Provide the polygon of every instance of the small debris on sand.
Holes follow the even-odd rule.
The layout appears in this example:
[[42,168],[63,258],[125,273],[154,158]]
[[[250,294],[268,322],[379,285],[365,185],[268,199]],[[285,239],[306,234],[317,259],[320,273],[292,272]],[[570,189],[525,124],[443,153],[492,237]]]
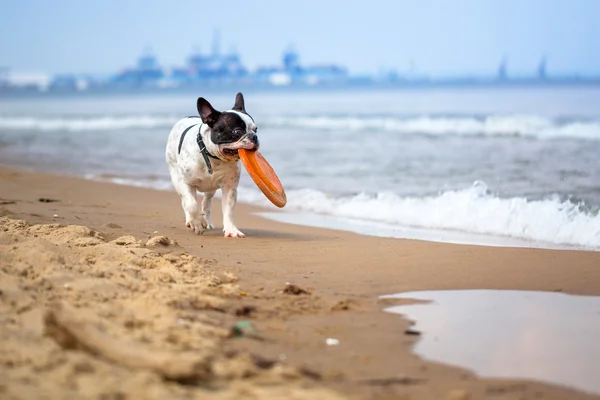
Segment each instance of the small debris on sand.
[[297,295],[305,294],[309,294],[311,293],[307,290],[298,286],[293,284],[287,283],[285,288],[283,289],[282,293],[286,294]]

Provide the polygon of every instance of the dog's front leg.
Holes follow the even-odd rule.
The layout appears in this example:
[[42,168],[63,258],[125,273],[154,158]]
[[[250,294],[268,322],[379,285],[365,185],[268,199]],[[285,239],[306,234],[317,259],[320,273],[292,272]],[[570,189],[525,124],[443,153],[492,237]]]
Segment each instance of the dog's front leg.
[[203,224],[204,220],[204,216],[200,208],[200,205],[197,198],[197,189],[182,182],[178,182],[176,188],[181,197],[182,203],[182,207],[184,211],[186,220],[186,227],[190,228],[195,233],[202,233],[204,230]]
[[222,188],[222,200],[223,222],[224,237],[235,237],[242,238],[246,236],[234,225],[233,216],[237,199],[237,182],[227,182]]

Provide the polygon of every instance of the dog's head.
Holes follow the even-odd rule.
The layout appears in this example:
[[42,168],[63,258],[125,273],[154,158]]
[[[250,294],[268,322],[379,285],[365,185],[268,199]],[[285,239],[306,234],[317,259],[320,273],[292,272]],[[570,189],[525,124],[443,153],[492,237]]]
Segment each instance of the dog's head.
[[218,157],[225,160],[239,160],[238,149],[258,150],[259,146],[259,142],[257,134],[257,127],[252,117],[246,112],[242,93],[237,93],[232,110],[222,111],[215,110],[210,103],[202,97],[198,98],[197,103],[197,108],[202,121],[209,127],[204,138],[208,151]]

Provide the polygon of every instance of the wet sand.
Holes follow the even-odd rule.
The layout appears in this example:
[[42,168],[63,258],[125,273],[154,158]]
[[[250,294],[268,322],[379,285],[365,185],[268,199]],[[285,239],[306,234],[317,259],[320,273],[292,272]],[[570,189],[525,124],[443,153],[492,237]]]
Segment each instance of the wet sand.
[[[482,379],[466,369],[424,361],[410,352],[419,335],[404,334],[411,322],[382,310],[395,303],[377,296],[401,292],[446,289],[501,289],[559,291],[576,294],[600,295],[600,252],[474,246],[362,236],[353,233],[278,223],[252,214],[264,210],[239,203],[235,214],[238,227],[248,236],[244,239],[222,238],[219,199],[214,199],[213,212],[216,230],[197,236],[186,230],[178,196],[174,193],[88,181],[82,179],[0,168],[0,308],[0,398],[40,398],[291,398],[524,399],[574,399],[597,398],[569,388],[524,380]],[[338,339],[339,345],[326,345],[326,338]],[[234,328],[239,321],[251,323]]]

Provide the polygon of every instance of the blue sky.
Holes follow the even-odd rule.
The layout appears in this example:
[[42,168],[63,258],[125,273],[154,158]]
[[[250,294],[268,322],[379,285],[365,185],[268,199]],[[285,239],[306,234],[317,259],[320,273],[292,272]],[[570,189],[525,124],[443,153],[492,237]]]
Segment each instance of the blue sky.
[[77,0],[17,0],[3,1],[0,16],[0,66],[7,66],[16,71],[77,72],[109,73],[134,64],[137,56],[149,45],[164,66],[181,66],[193,48],[209,51],[214,29],[220,28],[224,50],[235,46],[248,66],[279,63],[282,51],[291,44],[301,53],[301,63],[337,63],[347,66],[352,73],[376,72],[381,68],[395,68],[402,73],[412,64],[417,72],[434,76],[463,73],[474,74],[494,73],[503,54],[509,56],[509,73],[520,74],[535,70],[542,54],[548,55],[550,73],[600,73],[600,0],[364,0],[360,1],[306,0],[205,1]]

